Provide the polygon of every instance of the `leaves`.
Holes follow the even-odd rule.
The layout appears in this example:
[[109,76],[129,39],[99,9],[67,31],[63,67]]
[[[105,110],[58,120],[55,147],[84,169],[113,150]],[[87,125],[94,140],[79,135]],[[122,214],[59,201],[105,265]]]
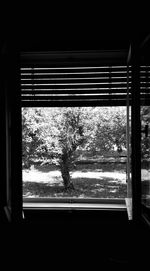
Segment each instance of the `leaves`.
[[145,133],[146,135],[145,130],[147,123],[149,126],[150,120],[150,107],[148,106],[141,106],[141,129],[143,132],[141,134],[141,153],[143,158],[148,158],[150,155],[150,139],[149,134],[150,132],[148,128],[148,134],[146,137]]
[[23,156],[24,161],[38,157],[42,160],[46,159],[50,159],[55,163],[59,165],[62,161],[62,156],[64,153],[70,164],[74,161],[81,152],[97,151],[106,152],[113,150],[115,145],[120,150],[126,147],[126,109],[122,107],[56,107],[49,108],[22,108],[22,134]]

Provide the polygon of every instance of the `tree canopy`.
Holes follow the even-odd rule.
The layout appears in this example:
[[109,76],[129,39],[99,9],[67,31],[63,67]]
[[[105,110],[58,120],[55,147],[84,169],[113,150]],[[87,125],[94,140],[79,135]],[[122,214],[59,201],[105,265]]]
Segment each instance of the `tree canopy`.
[[50,157],[57,162],[59,156],[65,148],[69,151],[73,153],[73,150],[90,151],[101,151],[101,153],[114,150],[115,146],[117,150],[121,150],[126,147],[126,110],[122,107],[117,108],[99,107],[54,107],[50,108],[22,108],[22,136],[23,156],[24,158],[43,157]]
[[142,158],[146,158],[150,156],[150,139],[149,134],[150,130],[149,132],[150,115],[150,107],[148,106],[141,106],[141,131],[142,129],[141,138],[141,152]]
[[99,151],[101,154],[112,151],[116,148],[119,154],[122,150],[126,148],[126,109],[122,107],[114,108],[116,107],[53,107],[49,108],[22,108],[22,141],[23,163],[24,166],[29,167],[30,161],[32,160],[38,159],[42,162],[47,160],[51,163],[53,163],[60,168],[64,182],[65,187],[70,186],[71,181],[69,172],[79,155],[85,153],[91,153],[94,155]]

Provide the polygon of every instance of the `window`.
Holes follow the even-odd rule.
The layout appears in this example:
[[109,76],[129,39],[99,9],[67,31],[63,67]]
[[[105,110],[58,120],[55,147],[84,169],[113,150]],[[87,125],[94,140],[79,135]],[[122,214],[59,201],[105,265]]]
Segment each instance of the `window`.
[[32,108],[26,107],[22,109],[23,149],[23,187],[24,197],[53,197],[58,198],[67,196],[78,198],[125,198],[127,195],[126,172],[126,160],[127,155],[126,144],[126,107],[96,107],[72,107]]
[[22,111],[22,149],[23,175],[23,190],[24,202],[38,201],[41,197],[43,202],[46,197],[49,201],[60,202],[92,202],[96,203],[105,200],[104,202],[118,202],[123,207],[128,188],[127,179],[131,175],[126,173],[131,170],[127,164],[129,153],[129,147],[127,150],[127,137],[129,137],[129,133],[127,133],[127,113],[126,105],[130,98],[130,85],[131,71],[128,72],[129,94],[127,98],[127,67],[125,59],[127,52],[111,51],[112,52],[92,51],[85,51],[83,52],[72,52],[22,53],[21,58],[21,89]]
[[150,174],[149,170],[150,166],[149,161],[150,163],[150,142],[149,127],[150,113],[149,86],[149,78],[150,66],[148,65],[141,65],[140,68],[140,89],[141,93],[140,100],[140,108],[141,128],[141,195],[142,211],[147,222],[148,220],[149,222],[150,206]]

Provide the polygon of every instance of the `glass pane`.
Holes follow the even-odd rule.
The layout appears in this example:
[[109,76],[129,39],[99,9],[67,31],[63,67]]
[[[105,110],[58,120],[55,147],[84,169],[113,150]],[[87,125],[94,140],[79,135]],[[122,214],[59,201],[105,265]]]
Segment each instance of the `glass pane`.
[[66,107],[36,108],[26,107],[22,108],[22,154],[23,198],[37,197],[56,198],[92,198],[96,199],[103,198],[127,198],[127,139],[127,129],[126,124],[127,118],[126,111],[126,107],[100,107]]
[[132,219],[132,178],[131,173],[132,175],[131,168],[131,112],[130,99],[129,82],[129,65],[127,68],[127,112],[126,119],[127,117],[126,126],[126,132],[127,150],[127,195],[126,202],[128,214],[128,218],[131,219]]
[[142,193],[142,202],[145,206],[150,208],[150,132],[149,128],[150,120],[150,106],[143,106],[145,105],[141,106],[141,131],[142,129],[141,138],[141,175]]

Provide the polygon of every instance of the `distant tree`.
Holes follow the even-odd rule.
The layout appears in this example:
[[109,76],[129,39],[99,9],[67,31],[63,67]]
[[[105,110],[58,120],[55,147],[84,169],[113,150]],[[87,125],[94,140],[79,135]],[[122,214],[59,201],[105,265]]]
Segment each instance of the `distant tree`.
[[109,107],[105,108],[101,108],[96,114],[96,119],[95,144],[95,148],[99,149],[102,152],[108,152],[114,150],[114,147],[116,147],[119,155],[122,152],[123,148],[126,148],[126,109],[122,107],[116,108],[112,107],[108,108]]
[[125,149],[126,147],[126,115],[126,110],[124,107],[124,110],[120,110],[116,111],[113,115],[113,124],[111,130],[112,136],[112,140],[114,144],[115,144],[117,148],[118,154],[122,153],[124,147]]
[[[141,154],[143,158],[145,158],[150,157],[150,106],[142,106],[141,109],[141,129],[143,132],[141,134]],[[147,132],[146,134],[146,130],[147,128]]]

